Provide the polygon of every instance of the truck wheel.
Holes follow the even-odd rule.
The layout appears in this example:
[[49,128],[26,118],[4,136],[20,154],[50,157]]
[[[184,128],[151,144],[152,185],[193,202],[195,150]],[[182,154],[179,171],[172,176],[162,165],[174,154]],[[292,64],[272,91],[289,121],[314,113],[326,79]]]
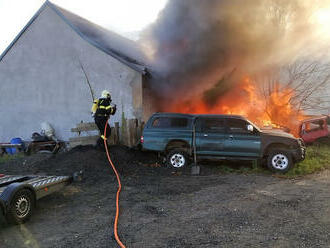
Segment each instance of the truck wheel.
[[293,165],[293,161],[291,155],[291,154],[284,150],[274,150],[270,152],[270,153],[267,160],[267,165],[269,169],[275,172],[280,173],[286,173]]
[[19,224],[23,223],[27,220],[29,219],[32,214],[34,207],[35,200],[33,194],[30,190],[26,189],[22,189],[15,193],[15,194],[10,203],[10,207],[7,213],[6,217],[8,222],[14,224]]
[[167,160],[166,158],[167,164],[170,168],[172,168],[179,169],[185,167],[188,163],[189,165],[189,157],[187,153],[184,150],[180,149],[173,149],[175,150],[171,150],[167,155]]

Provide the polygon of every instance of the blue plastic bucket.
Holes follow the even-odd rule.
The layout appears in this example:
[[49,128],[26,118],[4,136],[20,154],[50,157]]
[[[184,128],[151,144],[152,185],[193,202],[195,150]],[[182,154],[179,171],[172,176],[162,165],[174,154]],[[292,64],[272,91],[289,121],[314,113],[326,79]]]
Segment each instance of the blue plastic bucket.
[[12,152],[12,148],[5,148],[7,154],[8,154],[12,155],[13,153]]
[[[20,138],[14,138],[12,139],[11,139],[10,143],[13,144],[21,144],[23,149],[23,144],[24,146],[22,139]],[[6,152],[9,154],[11,154],[11,155],[16,153],[18,152],[17,148],[13,147],[11,148],[6,148]]]

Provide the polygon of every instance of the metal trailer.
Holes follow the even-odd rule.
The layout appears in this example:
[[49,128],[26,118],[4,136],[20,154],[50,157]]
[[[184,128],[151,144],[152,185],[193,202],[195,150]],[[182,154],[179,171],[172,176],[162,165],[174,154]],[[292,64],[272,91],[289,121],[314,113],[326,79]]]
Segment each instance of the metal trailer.
[[46,176],[30,175],[26,176],[12,175],[6,175],[0,174],[0,211],[6,218],[8,222],[14,224],[18,224],[23,223],[30,218],[36,205],[36,201],[43,197],[58,191],[64,187],[72,182],[73,178],[72,176]]

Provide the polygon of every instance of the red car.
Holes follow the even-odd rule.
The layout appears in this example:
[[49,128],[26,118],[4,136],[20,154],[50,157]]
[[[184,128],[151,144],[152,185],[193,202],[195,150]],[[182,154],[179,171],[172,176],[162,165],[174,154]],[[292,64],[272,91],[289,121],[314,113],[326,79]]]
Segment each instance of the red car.
[[300,125],[299,134],[306,144],[310,144],[316,142],[325,143],[330,144],[330,116],[328,116],[324,115],[324,116],[313,117],[302,121]]

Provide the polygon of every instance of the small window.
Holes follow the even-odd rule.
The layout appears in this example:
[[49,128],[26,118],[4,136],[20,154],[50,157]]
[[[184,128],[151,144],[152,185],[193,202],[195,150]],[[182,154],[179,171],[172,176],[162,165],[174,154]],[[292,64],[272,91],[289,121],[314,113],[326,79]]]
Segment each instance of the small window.
[[322,118],[321,120],[317,120],[309,122],[306,122],[304,126],[303,125],[303,130],[304,128],[306,132],[311,132],[319,130],[323,130],[325,121]]
[[207,119],[203,119],[202,124],[202,130],[206,132],[224,132],[225,130],[225,124],[223,119],[215,118],[205,118]]
[[178,118],[160,117],[155,119],[154,119],[152,123],[152,127],[159,128],[183,128],[187,127],[188,123],[188,119],[186,118]]
[[250,132],[248,131],[247,128],[248,123],[246,121],[239,119],[229,119],[227,120],[228,128],[229,133],[241,133],[246,134]]
[[188,122],[189,121],[185,118],[172,118],[171,121],[171,127],[180,127],[182,128],[187,126]]

